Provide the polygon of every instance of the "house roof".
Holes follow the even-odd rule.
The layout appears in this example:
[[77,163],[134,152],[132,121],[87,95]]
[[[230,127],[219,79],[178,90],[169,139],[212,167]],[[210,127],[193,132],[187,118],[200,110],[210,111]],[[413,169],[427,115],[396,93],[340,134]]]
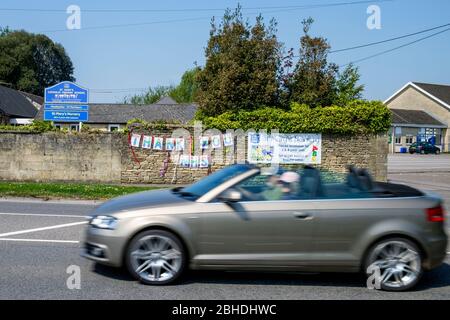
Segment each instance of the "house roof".
[[[149,122],[162,120],[163,121],[174,121],[182,123],[186,123],[194,118],[195,113],[197,110],[197,106],[192,104],[158,104],[144,105],[122,104],[89,104],[89,119],[86,123],[124,124],[128,121],[135,118],[141,119]],[[38,119],[43,119],[43,108],[41,108],[36,117]]]
[[435,97],[446,103],[450,105],[450,85],[432,84],[426,83],[412,82]]
[[44,97],[40,96],[25,92],[21,91],[19,92],[24,95],[30,99],[31,101],[36,103],[41,106],[44,104]]
[[11,117],[24,118],[34,118],[38,110],[26,97],[24,94],[19,91],[0,85],[0,111],[7,115]]
[[392,124],[398,126],[409,126],[413,127],[422,126],[439,127],[446,128],[447,126],[436,119],[432,116],[426,112],[421,110],[397,109],[390,109],[392,116]]
[[168,96],[165,96],[163,97],[158,101],[154,104],[163,105],[171,105],[178,104],[175,100]]
[[396,97],[403,92],[406,88],[410,87],[414,88],[426,96],[450,110],[450,85],[433,84],[416,82],[409,82],[406,84],[391,96],[383,102],[387,104]]

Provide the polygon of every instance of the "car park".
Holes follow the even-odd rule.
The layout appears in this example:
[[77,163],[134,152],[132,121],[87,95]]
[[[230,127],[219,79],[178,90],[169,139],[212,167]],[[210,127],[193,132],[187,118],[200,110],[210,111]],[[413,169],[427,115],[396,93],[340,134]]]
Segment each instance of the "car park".
[[362,272],[371,275],[370,270],[378,270],[379,289],[398,291],[410,289],[418,283],[423,273],[440,265],[446,257],[447,237],[444,230],[444,211],[442,198],[404,185],[373,181],[369,173],[363,169],[350,168],[347,175],[326,172],[307,166],[298,171],[290,170],[280,172],[248,164],[238,164],[224,168],[186,187],[168,190],[148,191],[117,198],[105,203],[94,210],[86,231],[82,255],[99,263],[118,267],[125,266],[132,275],[144,284],[163,285],[172,283],[180,277],[185,269],[328,272]]

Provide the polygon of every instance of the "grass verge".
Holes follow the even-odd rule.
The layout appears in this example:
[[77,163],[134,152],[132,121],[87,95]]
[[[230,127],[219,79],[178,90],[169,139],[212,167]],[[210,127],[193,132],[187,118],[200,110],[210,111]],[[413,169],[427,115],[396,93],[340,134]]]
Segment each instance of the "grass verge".
[[74,199],[97,200],[104,200],[119,196],[141,191],[156,189],[160,187],[144,186],[123,186],[117,185],[95,184],[61,183],[8,182],[0,181],[0,197],[5,197],[9,196],[14,197],[30,197],[48,199]]

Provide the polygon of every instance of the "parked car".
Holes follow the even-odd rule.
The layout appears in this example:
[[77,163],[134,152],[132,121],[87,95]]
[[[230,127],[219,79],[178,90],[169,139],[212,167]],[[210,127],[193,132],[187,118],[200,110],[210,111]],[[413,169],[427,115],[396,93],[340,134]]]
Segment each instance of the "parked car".
[[396,291],[407,290],[416,285],[424,271],[440,266],[446,255],[447,237],[444,231],[444,213],[442,199],[407,186],[373,181],[367,171],[352,168],[343,176],[306,167],[298,171],[274,172],[250,164],[236,164],[216,172],[187,187],[143,192],[117,198],[100,205],[93,213],[86,231],[82,255],[99,263],[118,267],[124,265],[134,277],[145,284],[164,285],[176,281],[186,269],[298,271],[311,272],[367,272],[371,268],[378,268],[380,289]]
[[440,154],[440,148],[427,142],[421,142],[419,143],[414,143],[410,145],[409,149],[409,153],[412,154],[416,153],[425,154],[433,153],[434,154]]

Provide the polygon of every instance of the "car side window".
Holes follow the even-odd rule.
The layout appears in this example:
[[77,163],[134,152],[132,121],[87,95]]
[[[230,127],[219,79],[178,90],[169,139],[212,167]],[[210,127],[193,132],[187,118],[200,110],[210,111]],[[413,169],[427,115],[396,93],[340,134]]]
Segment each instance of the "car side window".
[[235,186],[233,187],[240,192],[241,192],[243,201],[267,201],[290,200],[300,199],[299,192],[299,176],[297,172],[289,171],[278,175],[277,174],[269,175],[259,174],[243,181]]

